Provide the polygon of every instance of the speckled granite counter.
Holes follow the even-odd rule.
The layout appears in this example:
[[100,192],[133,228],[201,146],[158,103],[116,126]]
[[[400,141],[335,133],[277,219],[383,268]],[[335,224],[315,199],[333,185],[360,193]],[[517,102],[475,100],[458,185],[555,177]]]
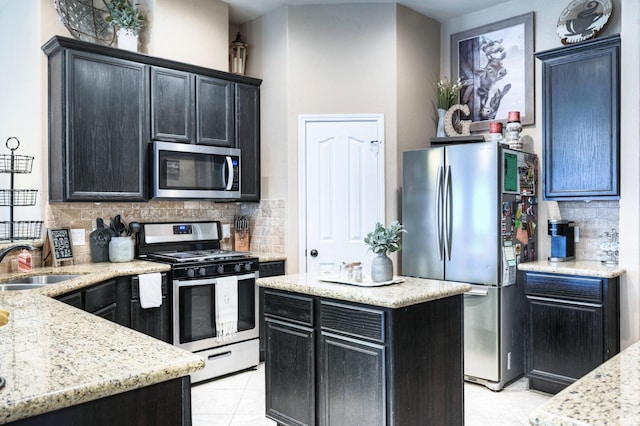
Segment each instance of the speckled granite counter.
[[640,342],[637,342],[616,356],[592,371],[553,397],[544,405],[530,415],[529,420],[531,425],[556,426],[572,426],[605,425],[616,426],[640,424]]
[[282,254],[268,253],[251,253],[255,256],[257,256],[260,262],[285,261],[286,261],[286,255]]
[[518,270],[572,275],[589,276],[603,278],[614,278],[624,274],[625,270],[616,265],[612,266],[605,265],[598,261],[579,261],[557,262],[550,262],[546,260],[538,260],[538,261],[522,263],[518,264]]
[[[27,291],[0,292],[0,307],[11,312],[9,323],[0,328],[0,375],[6,379],[5,388],[0,390],[0,424],[6,423],[188,375],[204,366],[201,357],[150,337],[72,307],[45,296],[54,296],[117,276],[165,270],[166,265],[137,261],[117,264],[106,263],[35,269],[31,274],[52,273],[77,273],[86,275],[69,281]],[[1,274],[0,281],[18,275],[14,274]]]
[[352,285],[320,281],[321,274],[300,274],[298,275],[288,275],[265,278],[260,278],[257,282],[259,286],[269,288],[347,301],[382,307],[397,308],[414,305],[420,303],[461,294],[470,290],[471,286],[466,284],[435,280],[404,277],[405,281],[402,283],[378,287],[364,287]]

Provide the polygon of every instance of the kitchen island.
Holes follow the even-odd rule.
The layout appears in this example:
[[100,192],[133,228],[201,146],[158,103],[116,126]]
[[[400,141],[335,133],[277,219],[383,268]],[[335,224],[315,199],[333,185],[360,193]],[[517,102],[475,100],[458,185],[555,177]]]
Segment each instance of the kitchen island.
[[359,424],[416,426],[427,424],[463,425],[464,421],[463,394],[463,293],[470,290],[471,286],[459,283],[404,277],[401,283],[378,287],[363,287],[324,281],[325,275],[301,274],[258,279],[258,285],[265,288],[264,308],[266,325],[266,415],[282,425],[327,424],[334,426]]
[[[189,374],[202,368],[204,363],[201,357],[135,331],[50,298],[113,277],[165,270],[166,265],[137,261],[120,264],[100,264],[74,265],[57,268],[42,268],[23,275],[76,273],[82,276],[64,282],[26,291],[0,292],[0,308],[10,311],[9,323],[0,328],[0,374],[6,381],[4,388],[0,390],[0,424],[31,425],[67,424],[108,425],[191,425]],[[15,274],[3,274],[0,280],[18,276]]]
[[530,425],[559,426],[577,426],[600,425],[619,426],[640,424],[640,352],[640,342],[637,342],[572,384],[556,395],[529,416]]

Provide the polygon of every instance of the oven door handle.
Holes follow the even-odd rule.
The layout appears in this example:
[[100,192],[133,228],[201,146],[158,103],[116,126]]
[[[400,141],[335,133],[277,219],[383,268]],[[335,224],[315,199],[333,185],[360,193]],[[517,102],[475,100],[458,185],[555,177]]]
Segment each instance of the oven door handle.
[[[178,287],[191,287],[211,285],[215,285],[218,277],[214,278],[209,278],[189,280],[174,280],[174,285]],[[246,280],[251,279],[255,279],[255,272],[250,274],[238,275],[237,277],[238,281]]]

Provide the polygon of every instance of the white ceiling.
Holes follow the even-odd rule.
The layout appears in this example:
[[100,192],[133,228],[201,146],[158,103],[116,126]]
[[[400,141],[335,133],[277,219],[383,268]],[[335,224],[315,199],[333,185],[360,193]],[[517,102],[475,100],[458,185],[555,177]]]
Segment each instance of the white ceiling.
[[402,0],[398,1],[382,0],[223,0],[229,4],[230,14],[230,23],[235,24],[242,24],[263,15],[271,12],[285,5],[340,4],[375,3],[398,3],[441,22],[462,15],[491,7],[505,2],[508,0]]

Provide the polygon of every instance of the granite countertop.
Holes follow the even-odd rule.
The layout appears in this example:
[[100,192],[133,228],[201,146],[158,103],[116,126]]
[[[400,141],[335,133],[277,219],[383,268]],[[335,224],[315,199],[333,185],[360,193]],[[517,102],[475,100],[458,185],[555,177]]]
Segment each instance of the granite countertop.
[[80,273],[82,277],[33,290],[0,292],[0,308],[10,311],[9,324],[0,327],[0,375],[6,379],[6,385],[0,392],[0,424],[6,423],[184,376],[205,367],[201,357],[166,343],[65,304],[49,297],[75,290],[116,276],[137,274],[165,270],[166,265],[141,261],[134,262],[75,265],[53,268],[39,268],[25,274],[0,274],[0,281],[19,275]]
[[284,275],[257,279],[258,285],[262,287],[353,302],[376,306],[391,308],[399,308],[460,294],[469,291],[472,287],[467,284],[409,277],[402,277],[405,281],[401,283],[376,287],[366,287],[322,281],[323,275],[319,274],[300,274],[296,275]]
[[119,276],[129,276],[147,273],[158,272],[166,272],[171,270],[170,265],[161,263],[138,260],[129,262],[115,263],[104,262],[102,263],[93,263],[73,265],[67,265],[56,267],[50,267],[34,268],[32,271],[23,273],[10,273],[0,274],[0,283],[7,280],[19,277],[25,277],[34,275],[79,274],[79,277],[27,291],[51,297],[55,297],[67,293]]
[[287,257],[283,254],[269,253],[255,252],[250,253],[254,256],[258,257],[259,261],[261,262],[282,261],[286,261]]
[[595,369],[554,396],[542,406],[529,416],[530,425],[557,426],[574,426],[605,425],[616,426],[640,424],[640,406],[638,402],[640,397],[640,342],[637,342]]
[[518,264],[518,270],[572,275],[589,276],[603,278],[616,278],[626,273],[625,269],[621,268],[617,265],[605,265],[598,261],[578,261],[556,262],[550,262],[546,260],[537,260],[539,261],[527,262]]

